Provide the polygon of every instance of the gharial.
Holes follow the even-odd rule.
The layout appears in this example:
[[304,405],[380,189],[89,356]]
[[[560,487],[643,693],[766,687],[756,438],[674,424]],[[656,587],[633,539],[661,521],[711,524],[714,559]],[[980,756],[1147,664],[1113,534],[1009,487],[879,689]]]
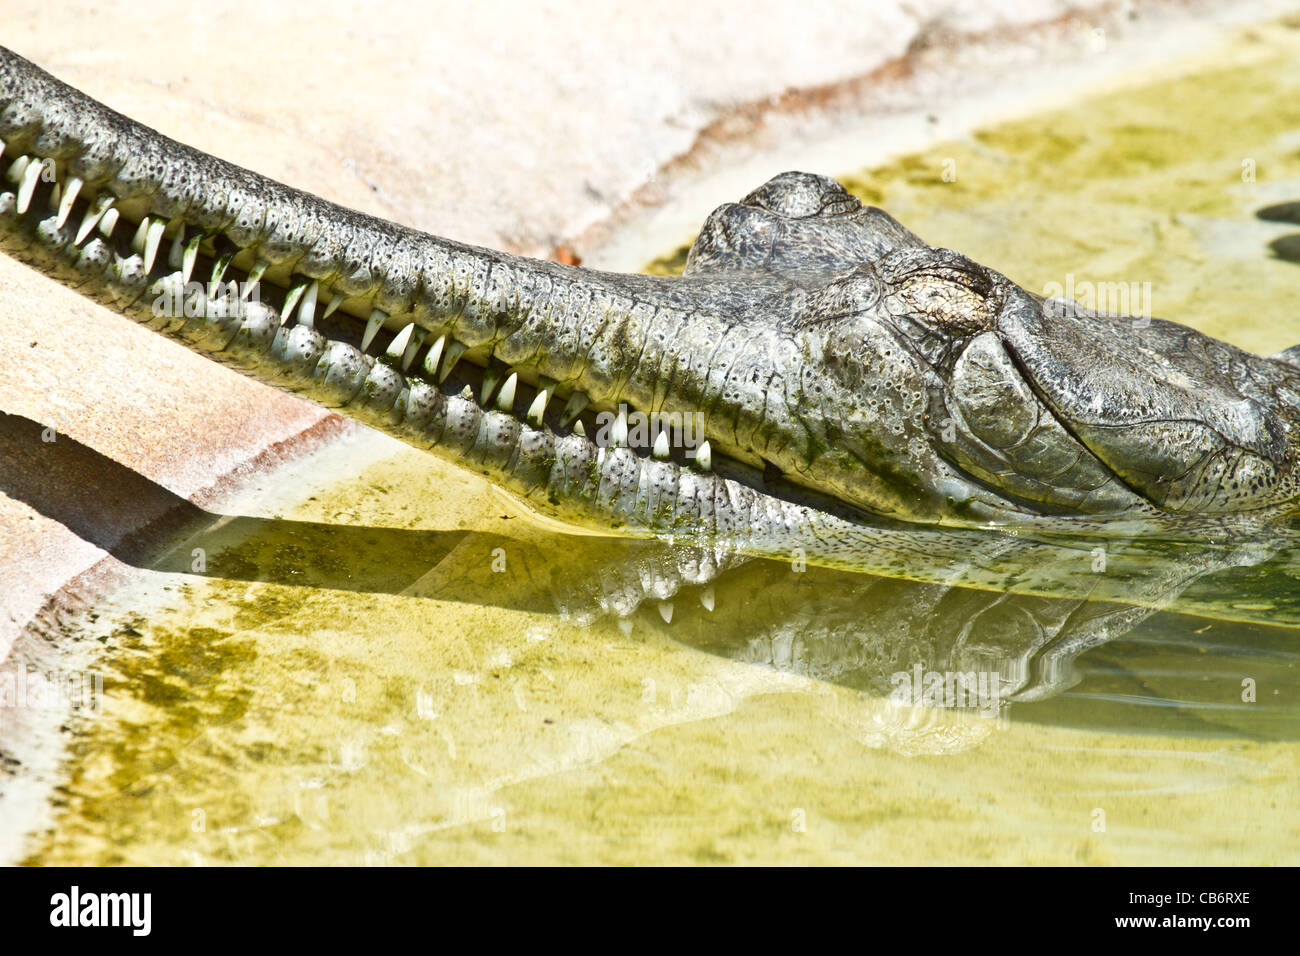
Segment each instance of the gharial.
[[[831,178],[786,172],[709,215],[680,277],[610,274],[471,247],[342,208],[178,143],[105,107],[7,50],[0,51],[0,248],[53,278],[215,360],[479,471],[538,511],[574,525],[632,535],[727,541],[748,555],[802,552],[818,563],[877,568],[882,531],[905,536],[910,526],[1096,527],[1288,519],[1300,498],[1300,350],[1259,357],[1178,324],[1062,308],[953,251],[930,247],[883,211],[864,206]],[[701,415],[703,443],[628,442],[626,413]],[[906,565],[909,538],[894,537],[894,560]]]

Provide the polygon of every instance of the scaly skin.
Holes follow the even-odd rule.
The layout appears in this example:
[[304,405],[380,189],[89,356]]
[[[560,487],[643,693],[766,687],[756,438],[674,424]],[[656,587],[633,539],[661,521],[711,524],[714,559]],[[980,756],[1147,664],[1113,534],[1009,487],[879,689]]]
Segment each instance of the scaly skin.
[[[479,471],[535,508],[570,524],[640,536],[688,536],[749,554],[804,554],[817,563],[902,573],[936,545],[915,526],[1011,525],[1042,530],[1233,527],[1286,517],[1300,495],[1300,464],[1292,436],[1300,420],[1300,367],[1252,355],[1172,323],[1065,311],[956,253],[927,246],[881,210],[863,207],[831,179],[789,172],[709,216],[681,278],[605,274],[462,245],[347,210],[192,149],[120,116],[0,47],[1,248],[25,263],[200,353]],[[629,442],[610,421],[619,409],[701,417],[706,444],[695,449]],[[980,565],[986,584],[1004,586],[1008,571],[994,567],[1007,542],[951,538],[937,579]],[[215,295],[208,279],[256,283],[244,298]]]

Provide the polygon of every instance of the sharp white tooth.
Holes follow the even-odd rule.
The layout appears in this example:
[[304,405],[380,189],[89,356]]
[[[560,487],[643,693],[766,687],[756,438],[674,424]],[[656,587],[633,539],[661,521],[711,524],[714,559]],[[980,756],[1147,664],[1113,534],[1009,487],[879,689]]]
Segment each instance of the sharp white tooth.
[[512,412],[517,385],[517,374],[512,372],[507,378],[497,398],[497,405],[500,410],[508,412]]
[[465,344],[453,339],[446,346],[446,355],[438,378],[439,384],[445,381],[468,348]]
[[574,391],[568,400],[561,416],[561,425],[567,428],[586,407],[589,400],[586,394],[579,391]]
[[578,420],[573,423],[572,432],[582,437],[586,437],[585,426],[581,420]]
[[233,258],[233,254],[223,254],[217,256],[214,261],[210,281],[210,285],[214,286],[220,283]]
[[10,166],[7,172],[7,177],[10,182],[16,185],[22,182],[25,173],[31,161],[31,157],[27,155],[19,155]]
[[446,340],[446,336],[442,336],[432,345],[424,360],[424,372],[431,378],[437,378],[438,368],[439,363]]
[[363,352],[368,350],[378,331],[388,317],[386,313],[378,309],[374,309],[369,317],[365,331],[363,335],[361,346]]
[[186,246],[182,255],[182,268],[183,282],[188,284],[192,276],[203,235],[199,233],[192,237]]
[[490,367],[485,372],[482,386],[480,403],[484,408],[488,407],[491,400],[501,379],[501,372],[497,369]]
[[25,168],[17,196],[17,213],[22,214],[26,213],[31,201],[37,183],[44,167],[41,162],[29,162]]
[[399,362],[403,359],[414,333],[415,327],[414,323],[409,323],[400,330],[390,343],[386,351],[386,355],[395,361]]
[[536,426],[541,426],[543,422],[543,418],[547,404],[549,400],[549,393],[546,389],[542,389],[537,394],[530,406],[525,416],[528,421]]
[[5,150],[7,144],[2,140],[0,140],[0,157],[3,157]]
[[106,195],[102,195],[93,201],[80,226],[73,243],[79,245],[99,222],[108,210],[112,207],[113,199]]
[[318,299],[319,289],[319,284],[317,280],[313,280],[308,287],[300,306],[298,319],[299,323],[309,328],[314,328],[315,311]]
[[149,217],[145,216],[138,225],[130,243],[130,249],[137,254],[142,254],[144,249],[147,238],[150,221]]
[[294,310],[300,299],[303,295],[306,289],[306,283],[300,283],[292,287],[287,294],[285,300],[281,313],[284,321],[287,322],[292,319]]
[[667,459],[669,456],[669,444],[667,430],[660,432],[655,441],[652,452],[654,457],[658,459]]
[[401,363],[403,371],[408,371],[419,349],[423,344],[428,334],[427,330],[419,327],[415,327],[409,343],[403,353]]
[[660,601],[658,604],[658,611],[665,623],[671,623],[673,615],[674,607],[672,601]]
[[712,612],[715,606],[715,591],[713,585],[710,585],[700,592],[700,600],[702,605],[707,611]]
[[144,268],[146,273],[151,272],[166,225],[160,218],[150,223],[146,237],[144,255]]
[[[270,263],[263,261],[257,261],[250,270],[241,292],[241,298],[248,299],[258,287],[263,276],[270,267]],[[282,315],[282,320],[287,322],[289,317]],[[260,299],[260,291],[258,294]]]
[[118,210],[110,206],[103,214],[98,224],[99,232],[106,238],[110,238],[120,218]]
[[625,636],[630,636],[633,630],[634,622],[626,617],[618,621],[618,626],[619,628]]
[[338,293],[333,296],[324,311],[324,317],[329,317],[345,300],[346,296],[342,293]]
[[628,428],[626,412],[626,407],[620,404],[618,415],[610,433],[610,439],[613,446],[618,447],[626,447],[628,439]]
[[182,269],[183,264],[185,228],[182,223],[175,235],[169,248],[168,261],[169,267],[177,270]]
[[711,471],[711,450],[709,442],[706,440],[701,443],[696,452],[695,460],[698,468],[702,471],[706,472]]

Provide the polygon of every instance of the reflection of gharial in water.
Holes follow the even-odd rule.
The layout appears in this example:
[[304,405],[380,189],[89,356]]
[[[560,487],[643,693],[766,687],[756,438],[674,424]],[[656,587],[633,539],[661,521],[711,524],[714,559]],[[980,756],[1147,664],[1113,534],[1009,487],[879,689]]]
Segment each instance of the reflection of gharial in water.
[[[1291,435],[1300,421],[1300,372],[1291,353],[1267,360],[1170,323],[1058,308],[955,252],[928,247],[882,211],[863,207],[831,179],[786,173],[708,218],[682,277],[609,275],[472,248],[350,212],[185,147],[114,113],[6,51],[0,53],[0,130],[13,189],[0,194],[0,242],[8,252],[197,351],[480,471],[539,511],[590,528],[642,536],[704,537],[751,555],[799,555],[810,563],[892,573],[936,565],[935,543],[888,522],[999,526],[1123,536],[1135,529],[1186,538],[1256,537],[1293,509],[1300,487],[1300,458]],[[989,539],[937,562],[979,566],[986,583],[1014,587],[1008,567],[1052,557],[1016,540]],[[631,429],[628,410],[682,423],[678,432]],[[217,295],[211,284],[240,279],[238,296]]]
[[[1234,608],[1212,584],[1214,573],[1265,560],[1258,548],[1188,546],[1157,552],[1116,542],[1106,556],[1085,553],[1104,599],[1048,596],[1057,575],[1047,566],[1040,581],[1026,569],[1024,594],[965,587],[959,575],[944,582],[882,577],[743,557],[730,553],[652,542],[588,539],[577,550],[561,535],[521,541],[493,535],[468,535],[432,569],[402,591],[412,595],[520,605],[540,610],[551,602],[564,617],[589,624],[607,616],[627,619],[645,602],[655,603],[668,635],[712,653],[850,687],[900,703],[994,715],[1012,703],[1047,699],[1072,686],[1078,679],[1072,664],[1081,653],[1119,637],[1160,609],[1179,605],[1209,618],[1225,614],[1269,622],[1300,621],[1300,606],[1283,601]],[[1287,570],[1272,563],[1260,566],[1265,591],[1287,588]],[[1115,586],[1101,587],[1115,572],[1139,564],[1145,569]],[[1078,553],[1062,546],[1058,558],[1063,561]],[[937,544],[940,553],[957,549],[957,543]]]

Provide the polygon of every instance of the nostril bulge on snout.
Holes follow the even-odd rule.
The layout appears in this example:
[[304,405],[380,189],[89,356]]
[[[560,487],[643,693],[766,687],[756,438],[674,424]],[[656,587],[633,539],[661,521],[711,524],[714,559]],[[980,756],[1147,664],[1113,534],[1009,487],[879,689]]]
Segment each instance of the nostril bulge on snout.
[[786,172],[775,177],[745,197],[741,204],[764,209],[787,218],[805,218],[822,214],[832,214],[854,210],[861,204],[836,181],[828,177],[804,172]]

